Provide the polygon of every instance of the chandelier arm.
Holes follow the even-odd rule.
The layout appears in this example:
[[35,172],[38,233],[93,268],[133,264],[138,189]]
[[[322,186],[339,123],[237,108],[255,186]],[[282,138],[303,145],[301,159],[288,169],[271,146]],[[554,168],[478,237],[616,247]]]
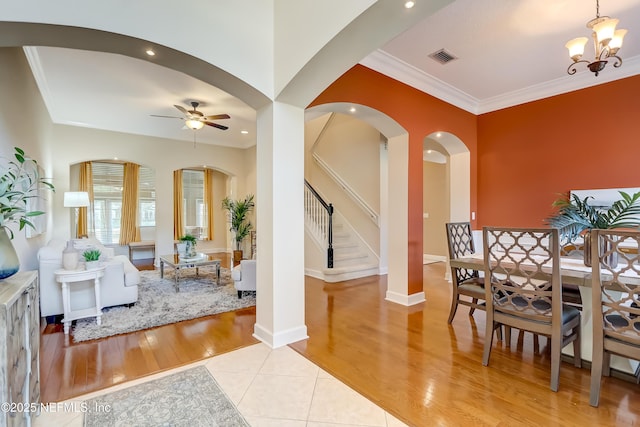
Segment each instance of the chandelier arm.
[[570,65],[567,69],[567,73],[570,75],[574,75],[577,71],[577,69],[576,65],[580,63],[584,63],[589,64],[589,61],[585,60],[578,60],[580,61],[576,61]]
[[615,58],[616,61],[615,61],[613,65],[615,68],[619,68],[622,64],[622,58],[616,55],[611,55],[610,58]]

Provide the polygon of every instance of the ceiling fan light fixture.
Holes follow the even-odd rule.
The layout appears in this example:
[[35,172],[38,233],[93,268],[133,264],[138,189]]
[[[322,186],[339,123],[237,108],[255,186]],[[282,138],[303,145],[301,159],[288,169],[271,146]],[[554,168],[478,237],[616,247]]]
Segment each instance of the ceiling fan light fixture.
[[195,131],[195,130],[199,130],[203,128],[204,127],[204,123],[203,122],[199,120],[190,119],[185,121],[186,126]]

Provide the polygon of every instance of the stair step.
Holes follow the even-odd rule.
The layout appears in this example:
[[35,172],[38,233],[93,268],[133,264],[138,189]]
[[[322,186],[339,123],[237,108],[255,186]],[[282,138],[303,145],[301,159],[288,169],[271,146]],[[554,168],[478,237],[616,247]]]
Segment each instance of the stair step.
[[372,276],[373,275],[378,275],[378,268],[377,264],[371,263],[362,263],[359,264],[341,267],[335,267],[331,269],[326,268],[322,271],[325,277],[324,280],[327,282],[333,283],[346,280],[351,280],[356,278]]
[[358,247],[357,243],[354,242],[350,240],[344,240],[346,241],[335,242],[334,240],[333,245],[334,250],[339,249],[349,249],[356,248]]
[[367,255],[361,252],[352,251],[348,251],[348,252],[341,253],[337,253],[337,255],[334,251],[334,263],[336,262],[340,262],[358,259],[366,259]]

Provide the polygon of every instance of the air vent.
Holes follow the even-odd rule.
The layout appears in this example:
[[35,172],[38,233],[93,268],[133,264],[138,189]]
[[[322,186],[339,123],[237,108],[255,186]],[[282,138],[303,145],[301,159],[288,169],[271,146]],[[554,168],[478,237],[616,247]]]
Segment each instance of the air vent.
[[458,58],[445,50],[446,49],[441,49],[429,55],[428,56],[441,64],[445,64]]

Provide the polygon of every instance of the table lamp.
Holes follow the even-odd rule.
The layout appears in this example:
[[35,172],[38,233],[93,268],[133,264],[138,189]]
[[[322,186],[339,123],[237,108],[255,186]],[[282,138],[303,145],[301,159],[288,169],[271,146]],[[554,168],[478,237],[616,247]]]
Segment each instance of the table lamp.
[[[80,207],[86,207],[90,206],[90,202],[88,192],[65,192],[64,197],[63,206],[66,207],[74,208],[74,222],[75,236],[77,239],[78,219],[78,212]],[[63,261],[62,259],[63,268],[67,270],[74,270],[77,268],[79,260],[79,254],[73,243],[73,239],[70,239],[67,245],[63,252]]]

